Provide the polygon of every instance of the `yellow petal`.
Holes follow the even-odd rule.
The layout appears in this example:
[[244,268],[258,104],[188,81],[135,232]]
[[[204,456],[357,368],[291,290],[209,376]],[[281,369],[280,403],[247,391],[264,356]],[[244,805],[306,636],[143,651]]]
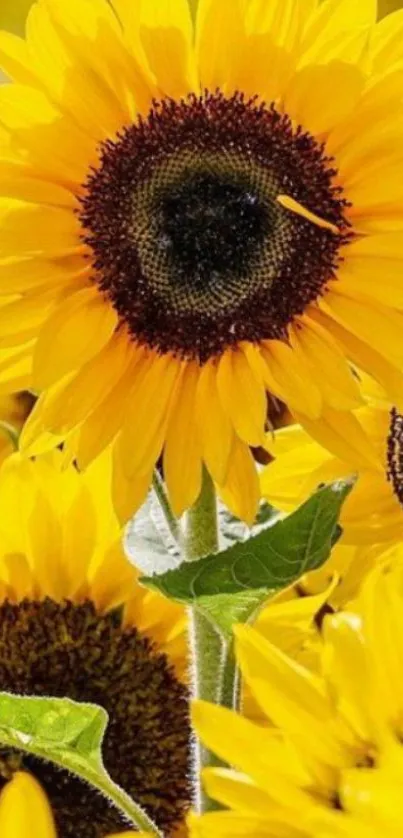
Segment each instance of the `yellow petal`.
[[344,287],[343,293],[336,282],[320,303],[320,307],[327,312],[344,327],[370,346],[374,345],[374,335],[377,351],[390,361],[398,366],[403,364],[403,350],[402,337],[403,319],[402,315],[386,305],[381,304],[363,295],[359,297],[351,290]]
[[0,32],[0,65],[4,73],[11,79],[16,82],[30,86],[35,86],[37,83],[37,77],[31,61],[26,40],[4,30]]
[[128,368],[131,359],[130,346],[125,335],[118,331],[96,356],[89,361],[77,372],[66,376],[64,386],[49,391],[42,413],[45,425],[55,433],[62,433],[70,430],[86,419],[110,393],[120,380]]
[[298,326],[290,330],[290,340],[292,346],[297,346],[305,358],[312,377],[322,394],[324,402],[333,408],[347,410],[357,408],[363,401],[358,383],[345,357],[336,342],[328,332],[320,327],[316,322],[305,315],[298,322]]
[[41,179],[33,169],[15,161],[6,160],[0,160],[0,194],[9,197],[27,202],[67,209],[74,211],[77,207],[77,202],[73,192],[59,185],[47,180]]
[[149,474],[138,476],[131,480],[128,479],[121,465],[121,460],[116,451],[116,446],[114,446],[113,456],[112,487],[112,494],[113,502],[117,517],[122,525],[126,524],[129,519],[134,515],[145,500],[152,481],[152,470]]
[[196,52],[202,89],[213,91],[218,88],[225,93],[231,94],[235,91],[234,76],[238,61],[238,56],[243,54],[243,50],[245,39],[245,29],[240,0],[199,0],[197,8],[196,37]]
[[254,816],[266,817],[269,807],[273,813],[273,803],[268,793],[262,790],[244,775],[228,769],[206,769],[203,773],[204,785],[209,796],[227,807],[243,812],[249,812]]
[[311,377],[304,356],[299,351],[280,341],[272,340],[265,342],[261,349],[270,376],[267,380],[267,385],[270,390],[270,379],[273,379],[278,392],[274,391],[274,395],[279,395],[291,408],[299,409],[312,418],[316,418],[321,414],[322,400],[321,394],[316,384]]
[[237,517],[244,521],[250,526],[255,522],[260,496],[260,489],[257,470],[254,460],[249,448],[236,437],[234,437],[229,463],[229,467],[224,485],[218,487],[219,494],[224,503],[233,513]]
[[[38,166],[41,171],[61,182],[77,186],[82,184],[87,176],[89,166],[97,161],[96,144],[80,130],[74,122],[60,113],[40,90],[21,85],[1,85],[0,90],[0,125],[12,133],[13,147],[22,153],[24,159],[30,164]],[[74,155],[70,154],[73,147],[75,151]]]
[[304,771],[300,772],[289,751],[279,739],[273,730],[256,724],[248,719],[225,708],[202,701],[193,701],[192,706],[192,720],[196,731],[205,745],[227,763],[247,774],[263,789],[270,789],[271,779],[275,770],[278,783],[282,782],[284,792],[290,792],[290,786],[286,779],[304,778]]
[[[30,53],[41,85],[59,108],[71,116],[84,132],[97,140],[109,138],[134,115],[128,94],[130,82],[129,68],[125,71],[125,48],[117,21],[109,5],[99,0],[84,0],[80,3],[74,0],[67,4],[46,0],[46,2],[32,6],[27,20],[26,31]],[[136,90],[138,78],[133,67],[132,86]],[[89,100],[93,104],[89,112],[87,104]]]
[[55,554],[61,557],[63,549],[63,537],[61,522],[50,502],[42,493],[38,492],[36,498],[29,530],[29,538],[30,550],[35,568],[35,575],[41,591],[57,600],[63,598],[68,587],[67,572],[62,564],[55,563],[54,558]]
[[[253,818],[248,814],[243,814],[236,811],[222,811],[218,812],[209,812],[201,817],[191,815],[188,819],[188,827],[190,838],[252,838],[253,835],[257,838],[273,838],[273,834],[272,823],[267,823],[267,820]],[[300,838],[287,831],[287,838]]]
[[[341,291],[348,291],[373,298],[383,304],[388,304],[394,308],[403,309],[403,286],[401,280],[403,264],[403,258],[402,237],[400,233],[393,232],[359,238],[351,244],[346,252],[346,261],[339,271],[337,279]],[[383,282],[378,282],[381,274]]]
[[353,111],[362,91],[366,78],[359,68],[340,61],[333,61],[322,66],[307,66],[299,70],[292,78],[285,94],[285,109],[297,123],[314,134],[322,134],[329,131]]
[[181,384],[170,416],[164,452],[164,473],[172,505],[175,515],[179,516],[196,501],[201,489],[202,472],[201,453],[201,446],[198,430],[198,424],[195,417],[196,395],[200,370],[196,361],[187,365],[181,380]]
[[99,532],[97,531],[94,501],[86,485],[79,485],[74,501],[69,507],[63,519],[63,558],[67,576],[67,583],[64,593],[65,598],[73,599],[87,578],[87,572],[99,538]]
[[56,830],[50,806],[44,792],[33,776],[24,772],[17,772],[11,781],[6,783],[0,796],[0,831],[2,838],[42,838],[57,838]]
[[[328,482],[347,475],[351,467],[331,456],[328,451],[310,439],[304,431],[302,440],[300,436],[301,430],[299,426],[291,426],[276,432],[274,443],[268,445],[275,457],[274,461],[264,468],[261,474],[260,479],[262,494],[275,506],[287,511],[293,509],[315,491],[321,482]],[[294,427],[296,429],[295,442],[293,438]]]
[[3,300],[3,304],[0,303],[0,345],[4,346],[19,342],[20,343],[35,336],[54,307],[57,297],[48,291],[44,293],[39,292],[34,295],[27,296],[13,302],[8,302]]
[[377,380],[389,396],[391,402],[399,406],[403,411],[403,374],[398,364],[392,364],[379,352],[371,345],[357,337],[353,332],[343,327],[324,312],[318,309],[310,311],[310,316],[318,322],[336,338],[348,358],[359,368]]
[[117,316],[114,311],[93,288],[80,290],[58,306],[46,322],[41,331],[35,348],[34,363],[34,377],[37,387],[41,389],[52,384],[69,372],[82,366],[99,352],[110,338],[117,324]]
[[283,0],[279,2],[268,3],[264,0],[250,0],[245,5],[247,31],[270,34],[273,43],[291,52],[306,26],[308,19],[316,4],[316,0]]
[[193,28],[188,0],[140,0],[136,5],[138,34],[151,70],[155,76],[158,87],[162,89],[165,94],[174,98],[179,98],[196,89],[197,85],[194,62],[193,49]]
[[197,405],[196,409],[203,456],[206,465],[214,480],[220,485],[224,483],[228,472],[229,460],[233,438],[233,431],[230,419],[224,410],[219,396],[217,384],[217,363],[213,360],[204,365],[200,374],[197,393]]
[[7,553],[2,559],[2,563],[7,572],[8,579],[10,580],[10,589],[12,592],[13,601],[20,602],[25,598],[34,599],[38,592],[37,581],[33,569],[28,561],[27,556],[21,553]]
[[0,394],[15,392],[32,388],[32,357],[33,347],[32,342],[22,347],[16,347],[3,349],[1,353],[0,364]]
[[99,404],[85,420],[79,431],[76,449],[77,459],[82,469],[86,468],[109,444],[122,428],[126,414],[129,398],[137,364],[139,358],[135,357],[122,377]]
[[77,288],[85,285],[88,277],[88,270],[83,264],[82,256],[80,254],[58,259],[54,258],[47,260],[39,256],[10,258],[0,260],[0,296],[23,293],[49,286],[61,288],[65,286],[77,284]]
[[106,838],[150,838],[150,833],[141,832],[125,831],[118,834],[109,834]]
[[151,352],[139,366],[132,384],[132,396],[126,419],[118,444],[123,468],[129,479],[137,474],[148,473],[154,467],[162,448],[169,416],[170,405],[174,401],[176,389],[180,386],[180,375],[183,369],[179,361],[169,355],[161,355]]
[[337,411],[327,408],[323,413],[320,419],[316,421],[309,419],[305,416],[294,411],[295,418],[306,430],[311,437],[341,460],[351,464],[351,472],[364,468],[374,469],[378,471],[382,469],[382,463],[374,446],[357,418],[353,413],[344,411]]
[[373,62],[374,72],[377,73],[387,70],[394,64],[402,61],[403,57],[403,11],[400,9],[387,15],[381,20],[377,24],[374,28],[371,40],[371,50]]
[[220,400],[238,435],[244,441],[251,445],[258,446],[264,444],[264,432],[267,408],[265,389],[261,380],[257,379],[243,352],[238,350],[227,350],[220,359],[217,374],[217,383]]
[[[81,250],[82,246],[79,237],[79,225],[76,217],[73,212],[57,208],[38,205],[2,197],[0,201],[0,245],[2,249],[3,255],[14,255],[15,249],[20,255],[25,254],[45,253],[49,256],[67,255]],[[24,236],[21,236],[21,229],[24,229]]]
[[235,629],[237,656],[242,672],[255,697],[267,716],[284,731],[297,738],[307,750],[307,760],[309,765],[309,757],[320,762],[329,760],[331,765],[339,765],[343,759],[342,749],[333,733],[331,726],[332,711],[322,679],[292,659],[250,627],[238,625]]
[[359,60],[368,38],[369,27],[375,23],[377,15],[377,0],[362,0],[358,3],[353,4],[348,0],[327,0],[318,6],[316,11],[312,16],[305,32],[301,48],[302,58],[302,63],[325,63],[332,58],[339,58],[344,57],[351,62]]
[[[370,692],[371,679],[370,674],[370,662],[361,629],[361,623],[356,614],[341,613],[330,618],[324,622],[324,639],[323,672],[333,693],[337,698],[337,707],[341,715],[346,718],[357,736],[364,741],[372,741],[375,733],[370,718],[370,709],[368,699]],[[356,676],[357,672],[361,673],[358,680]]]

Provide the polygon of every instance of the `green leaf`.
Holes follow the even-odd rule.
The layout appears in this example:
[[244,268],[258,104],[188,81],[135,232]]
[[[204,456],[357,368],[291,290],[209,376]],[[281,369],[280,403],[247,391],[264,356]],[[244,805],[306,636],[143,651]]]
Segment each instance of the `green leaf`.
[[194,562],[182,564],[179,568],[157,576],[141,578],[143,583],[179,601],[192,602],[200,598],[239,594],[260,589],[262,593],[269,591],[274,592],[286,587],[308,570],[316,569],[328,558],[332,545],[339,534],[337,523],[342,505],[354,485],[353,479],[337,482],[322,488],[290,516],[268,528],[244,542],[239,542],[222,552]]
[[103,764],[102,753],[102,744],[109,717],[104,709],[93,704],[79,703],[66,698],[44,698],[20,696],[0,692],[0,746],[14,748],[52,763],[61,768],[73,773],[97,789],[112,802],[133,825],[156,836],[161,834],[142,809],[118,786],[112,781]]

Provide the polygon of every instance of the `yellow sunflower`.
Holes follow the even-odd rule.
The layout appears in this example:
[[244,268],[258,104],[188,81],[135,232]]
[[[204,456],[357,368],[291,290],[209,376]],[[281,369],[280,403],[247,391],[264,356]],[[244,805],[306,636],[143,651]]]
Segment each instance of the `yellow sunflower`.
[[121,517],[126,519],[145,496],[155,463],[161,455],[174,511],[179,515],[198,498],[204,462],[227,503],[248,521],[253,519],[260,490],[250,449],[264,444],[268,394],[285,402],[313,435],[337,452],[347,439],[362,463],[373,462],[373,453],[350,411],[361,402],[360,388],[348,365],[353,362],[383,382],[394,402],[401,397],[403,381],[402,209],[401,153],[403,134],[401,91],[403,73],[402,16],[399,12],[376,24],[376,0],[272,0],[200,0],[194,25],[187,0],[38,0],[28,15],[25,41],[3,31],[0,38],[1,64],[14,83],[0,89],[0,123],[2,130],[0,222],[0,332],[9,384],[33,374],[34,387],[43,392],[23,439],[27,450],[46,444],[40,434],[51,431],[53,442],[68,437],[71,451],[83,468],[111,441],[114,447],[114,498]]
[[401,540],[403,536],[403,415],[380,401],[358,410],[356,414],[377,455],[374,465],[360,468],[354,456],[349,457],[347,450],[344,458],[334,456],[316,442],[298,425],[292,425],[276,433],[275,438],[269,438],[267,445],[275,459],[263,472],[261,478],[262,493],[274,505],[285,511],[293,509],[306,499],[319,484],[353,473],[358,469],[358,480],[341,513],[341,524],[343,528],[343,543],[350,545],[370,545]]
[[[66,696],[74,700],[98,703],[107,710],[110,721],[103,746],[104,763],[113,779],[144,807],[168,837],[181,827],[190,796],[188,770],[189,729],[187,690],[180,676],[186,663],[183,609],[138,585],[136,573],[122,553],[119,527],[108,493],[109,452],[96,460],[82,476],[72,467],[60,469],[64,454],[58,451],[33,461],[14,453],[0,467],[0,691],[32,695]],[[4,747],[0,749],[0,835],[9,837],[5,827],[15,822],[14,838],[51,838],[57,833],[58,838],[79,834],[81,838],[105,838],[111,834],[126,836],[128,825],[110,804],[78,779],[22,753],[11,752]],[[48,830],[33,834],[22,830],[29,813],[31,797],[37,800]],[[13,815],[14,807],[27,789],[27,806]],[[52,816],[56,831],[52,833]]]
[[325,619],[323,627],[320,673],[314,673],[294,661],[250,627],[237,627],[237,655],[243,676],[273,727],[262,727],[226,709],[199,702],[194,705],[194,723],[205,744],[233,767],[229,769],[207,769],[206,788],[211,796],[229,810],[211,813],[193,821],[192,834],[208,838],[257,835],[261,838],[335,838],[343,836],[397,836],[402,828],[401,786],[403,779],[402,721],[403,701],[399,688],[403,651],[403,552],[401,546],[397,554],[389,558],[369,575],[357,600],[348,611]]

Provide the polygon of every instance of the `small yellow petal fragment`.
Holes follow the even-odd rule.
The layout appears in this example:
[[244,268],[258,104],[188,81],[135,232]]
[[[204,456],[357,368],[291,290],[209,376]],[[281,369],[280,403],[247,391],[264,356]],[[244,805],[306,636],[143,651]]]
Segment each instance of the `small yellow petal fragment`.
[[112,835],[108,835],[108,838],[147,838],[151,838],[151,833],[129,831],[125,832],[115,833]]
[[305,218],[309,221],[321,228],[330,230],[332,232],[337,235],[340,233],[339,228],[335,225],[331,223],[311,212],[296,200],[289,196],[282,194],[278,195],[276,200],[285,208]]
[[58,838],[50,806],[44,792],[33,776],[25,772],[17,772],[11,781],[5,785],[0,797],[0,838],[51,838]]

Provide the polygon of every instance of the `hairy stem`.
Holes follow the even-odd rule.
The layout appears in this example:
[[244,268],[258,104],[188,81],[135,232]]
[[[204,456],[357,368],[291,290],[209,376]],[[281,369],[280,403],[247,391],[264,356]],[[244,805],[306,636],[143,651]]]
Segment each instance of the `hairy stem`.
[[158,500],[173,539],[180,545],[181,537],[180,527],[178,522],[172,511],[166,491],[163,481],[157,469],[155,469],[153,476],[153,488]]
[[[236,670],[232,646],[206,614],[195,604],[190,609],[190,641],[192,657],[193,683],[193,697],[230,707],[234,706]],[[187,516],[185,548],[186,561],[195,561],[207,555],[217,552],[219,547],[218,534],[217,501],[213,484],[208,474],[204,470],[202,490],[198,500]],[[217,757],[196,740],[194,751],[195,805],[199,812],[204,812],[217,807],[203,791],[201,780],[202,769],[208,766],[221,764]]]

